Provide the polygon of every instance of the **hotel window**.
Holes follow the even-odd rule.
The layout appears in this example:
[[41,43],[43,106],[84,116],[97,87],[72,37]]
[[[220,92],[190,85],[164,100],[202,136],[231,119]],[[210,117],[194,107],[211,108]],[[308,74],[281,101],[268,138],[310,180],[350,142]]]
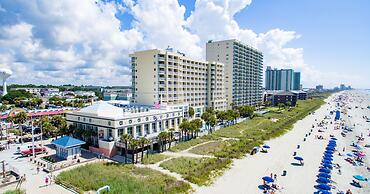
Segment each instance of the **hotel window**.
[[119,121],[119,125],[123,125],[123,121]]
[[152,123],[152,128],[153,132],[157,132],[156,123]]
[[138,117],[137,122],[141,122],[141,119],[139,118]]
[[108,121],[108,125],[111,126],[111,121]]
[[133,131],[133,127],[128,127],[127,130],[127,134],[133,136],[134,136]]
[[112,129],[108,129],[108,138],[112,137]]
[[132,120],[129,120],[129,124],[132,124]]

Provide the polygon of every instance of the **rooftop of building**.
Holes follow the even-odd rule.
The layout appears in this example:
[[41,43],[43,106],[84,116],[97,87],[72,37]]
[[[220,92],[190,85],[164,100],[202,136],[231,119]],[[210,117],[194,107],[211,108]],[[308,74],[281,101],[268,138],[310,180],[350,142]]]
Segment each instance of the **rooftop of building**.
[[117,104],[113,105],[108,102],[110,101],[99,101],[91,105],[74,112],[68,114],[73,114],[91,116],[106,118],[113,119],[124,119],[149,115],[161,114],[166,113],[170,113],[176,111],[180,111],[180,109],[175,109],[174,107],[162,105],[162,106],[159,105],[155,107],[153,106],[133,104]]
[[262,54],[263,53],[256,48],[237,39],[228,39],[226,40],[219,40],[213,41],[215,40],[209,40],[207,43],[207,44],[212,43],[228,42],[235,42],[242,45],[247,47],[248,48],[252,49],[252,50]]

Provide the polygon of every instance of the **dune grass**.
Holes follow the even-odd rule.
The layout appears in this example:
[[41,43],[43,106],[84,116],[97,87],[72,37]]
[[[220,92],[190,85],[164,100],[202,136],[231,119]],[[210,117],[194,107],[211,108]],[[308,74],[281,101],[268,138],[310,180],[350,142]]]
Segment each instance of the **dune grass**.
[[26,194],[26,191],[25,190],[15,189],[13,190],[9,190],[4,192],[4,194]]
[[209,142],[198,146],[193,148],[188,152],[201,155],[208,155],[212,154],[220,149],[221,149],[221,143],[222,145],[223,141],[215,141],[213,142]]
[[166,159],[170,157],[162,154],[150,154],[146,156],[144,156],[143,163],[144,164],[154,164]]
[[171,171],[171,172],[175,172],[182,175],[182,177],[192,183],[199,185],[208,185],[212,183],[213,178],[220,175],[224,170],[230,166],[232,162],[230,159],[210,158],[198,158],[182,157],[178,157],[180,158],[175,158],[165,162],[161,163],[160,166]]
[[187,141],[184,141],[179,143],[172,147],[171,147],[170,151],[177,152],[185,150],[191,148],[193,146],[206,142],[213,140],[219,140],[219,138],[215,136],[211,135],[204,135],[206,136],[198,137],[198,138]]
[[174,178],[157,171],[147,168],[139,168],[132,165],[124,165],[113,163],[107,163],[99,162],[78,167],[68,171],[61,172],[57,177],[56,182],[77,190],[77,192],[82,193],[93,190],[94,191],[103,186],[109,185],[111,189],[110,193],[118,194],[125,193],[150,194],[153,193],[186,193],[192,188],[189,184],[182,181],[179,181]]

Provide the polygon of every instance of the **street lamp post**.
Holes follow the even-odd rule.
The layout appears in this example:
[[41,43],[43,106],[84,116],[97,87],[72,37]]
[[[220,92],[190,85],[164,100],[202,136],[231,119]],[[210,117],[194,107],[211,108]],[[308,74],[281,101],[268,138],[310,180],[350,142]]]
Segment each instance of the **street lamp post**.
[[35,151],[34,136],[34,129],[32,116],[30,116],[31,120],[31,125],[32,139],[32,153],[34,159],[35,157]]

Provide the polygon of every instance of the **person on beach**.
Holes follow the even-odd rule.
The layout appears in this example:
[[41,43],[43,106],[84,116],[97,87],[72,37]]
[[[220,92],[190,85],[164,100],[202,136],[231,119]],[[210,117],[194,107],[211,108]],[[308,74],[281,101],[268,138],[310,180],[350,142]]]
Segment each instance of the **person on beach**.
[[40,167],[38,165],[36,169],[37,170],[37,174],[39,174],[40,170]]
[[47,175],[45,178],[45,186],[48,186],[49,181],[49,177]]
[[274,180],[276,183],[277,179],[277,174],[274,174]]
[[352,194],[351,190],[349,188],[346,192],[346,194]]

